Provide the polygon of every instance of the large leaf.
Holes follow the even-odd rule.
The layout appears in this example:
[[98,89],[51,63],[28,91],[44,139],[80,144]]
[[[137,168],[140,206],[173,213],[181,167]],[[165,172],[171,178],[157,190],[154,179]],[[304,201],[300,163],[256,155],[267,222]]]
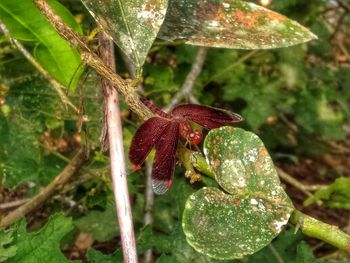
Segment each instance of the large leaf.
[[97,4],[95,0],[82,0],[82,1],[102,28],[110,34],[114,41],[130,60],[138,67],[142,66],[146,58],[148,52],[163,22],[167,8],[167,0],[107,0],[101,1]]
[[73,227],[71,219],[65,218],[63,214],[55,214],[57,215],[51,216],[47,224],[37,232],[27,233],[26,228],[26,224],[23,219],[19,226],[16,235],[17,254],[9,259],[7,263],[32,263],[45,262],[56,263],[75,262],[66,259],[60,249],[60,242],[63,237],[73,229]]
[[216,188],[204,188],[191,195],[187,201],[183,216],[183,228],[189,243],[198,251],[217,259],[230,259],[239,258],[254,253],[268,244],[277,236],[288,221],[293,208],[291,202],[281,186],[272,161],[260,139],[254,134],[234,127],[224,127],[210,131],[204,142],[204,151],[208,162],[216,173],[216,180],[228,194]]
[[[19,40],[34,42],[38,45],[35,54],[37,60],[52,76],[63,84],[67,86],[69,83],[80,63],[80,57],[77,51],[73,48],[63,39],[59,35],[46,19],[35,6],[31,0],[2,0],[0,3],[0,16],[3,23],[5,23],[13,37]],[[55,0],[50,0],[50,4],[66,23],[79,32],[81,32],[80,28],[75,22],[73,17],[67,9],[66,9]],[[73,85],[74,87],[79,76],[77,76]]]
[[289,19],[275,12],[254,4],[238,0],[208,0],[204,1],[192,0],[170,0],[168,11],[160,32],[159,37],[166,40],[173,40],[180,39],[189,44],[205,46],[244,49],[262,49],[284,47],[306,42],[316,38],[318,38],[307,29],[296,22]]

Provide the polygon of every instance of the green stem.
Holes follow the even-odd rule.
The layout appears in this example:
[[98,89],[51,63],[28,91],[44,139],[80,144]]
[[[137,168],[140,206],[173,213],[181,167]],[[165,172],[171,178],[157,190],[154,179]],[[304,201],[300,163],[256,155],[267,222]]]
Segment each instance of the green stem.
[[350,235],[349,235],[342,231],[336,226],[327,224],[309,216],[302,213],[296,210],[292,215],[291,222],[294,224],[300,225],[300,228],[305,235],[315,238],[319,239],[338,248],[347,252],[350,254]]
[[186,170],[186,176],[187,178],[191,178],[192,176],[197,174],[195,170],[195,169],[203,174],[215,179],[215,174],[212,170],[210,166],[210,165],[207,164],[205,159],[200,153],[192,151],[183,146],[180,145],[178,148],[177,155],[181,162],[184,166]]
[[178,157],[185,168],[186,170],[186,177],[190,177],[195,174],[195,171],[191,162],[191,151],[189,150],[185,147],[181,145],[178,148],[178,153],[177,151]]
[[205,159],[200,153],[196,152],[191,152],[190,159],[193,166],[194,167],[203,174],[215,179],[215,174],[211,167],[206,161]]

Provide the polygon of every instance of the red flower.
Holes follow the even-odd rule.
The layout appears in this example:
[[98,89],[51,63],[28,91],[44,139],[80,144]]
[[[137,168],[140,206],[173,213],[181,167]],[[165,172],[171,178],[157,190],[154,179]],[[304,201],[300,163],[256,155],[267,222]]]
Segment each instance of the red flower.
[[220,127],[227,123],[234,123],[242,121],[242,117],[238,114],[216,108],[193,104],[185,104],[175,107],[169,114],[162,111],[149,101],[142,98],[142,102],[154,113],[159,116],[150,118],[139,127],[132,140],[129,155],[129,159],[135,166],[134,171],[138,169],[143,163],[154,146],[156,150],[152,171],[152,181],[153,191],[157,194],[164,194],[170,187],[172,183],[172,178],[175,166],[175,159],[178,142],[180,136],[184,139],[192,144],[196,144],[200,143],[202,139],[202,135],[201,131],[192,129],[191,122],[198,124],[209,130]]

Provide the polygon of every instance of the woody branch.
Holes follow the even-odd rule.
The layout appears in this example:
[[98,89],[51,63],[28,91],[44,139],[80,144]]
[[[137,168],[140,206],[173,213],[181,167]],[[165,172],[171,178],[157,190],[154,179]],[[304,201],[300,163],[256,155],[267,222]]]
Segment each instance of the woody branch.
[[[131,211],[131,207],[127,184],[127,175],[125,165],[123,142],[122,126],[118,100],[119,100],[117,91],[113,87],[110,81],[102,78],[102,87],[104,95],[105,105],[105,112],[106,118],[108,139],[109,143],[111,167],[111,174],[113,185],[113,190],[115,198],[116,208],[118,219],[124,258],[124,262],[138,262],[136,250],[135,238]],[[113,70],[115,70],[115,64],[114,47],[113,43],[103,31],[99,36],[99,40],[101,48],[100,55],[103,61]]]
[[145,120],[152,116],[152,114],[149,110],[140,100],[135,88],[131,86],[129,81],[123,79],[118,75],[100,59],[89,47],[85,39],[64,23],[47,2],[46,0],[33,0],[33,2],[56,30],[60,36],[66,40],[80,51],[81,58],[84,62],[95,70],[99,74],[106,79],[111,82],[112,86],[123,96],[130,109],[138,115],[141,119]]

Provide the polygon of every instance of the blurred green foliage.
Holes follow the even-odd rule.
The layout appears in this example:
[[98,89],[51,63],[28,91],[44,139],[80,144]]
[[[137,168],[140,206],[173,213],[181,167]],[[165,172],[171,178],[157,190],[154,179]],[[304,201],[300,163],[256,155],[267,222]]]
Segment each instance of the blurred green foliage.
[[0,261],[3,262],[9,258],[15,256],[16,254],[17,248],[15,245],[11,244],[13,242],[14,238],[14,229],[9,229],[6,231],[1,231],[0,234]]

